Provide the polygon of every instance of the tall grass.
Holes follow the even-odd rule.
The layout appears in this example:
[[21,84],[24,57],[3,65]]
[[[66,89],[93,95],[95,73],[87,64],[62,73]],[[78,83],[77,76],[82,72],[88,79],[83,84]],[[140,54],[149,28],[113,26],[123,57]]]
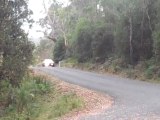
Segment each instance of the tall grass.
[[5,110],[5,114],[0,120],[29,120],[32,118],[37,116],[38,114],[39,108],[39,104],[38,106],[37,101],[38,97],[42,96],[51,90],[51,86],[50,83],[46,82],[46,80],[42,77],[32,77],[28,76],[24,78],[22,82],[18,88],[10,88],[12,87],[6,88],[11,85],[7,84],[9,83],[4,82],[3,89],[2,88],[1,91],[3,90],[3,92],[5,95],[4,94],[2,99],[1,97],[1,100],[8,99],[7,101],[10,101],[9,104]]
[[22,81],[22,82],[18,88],[12,88],[8,81],[3,81],[3,88],[0,88],[0,91],[4,93],[2,98],[0,96],[0,101],[5,101],[6,99],[10,103],[5,109],[4,113],[1,117],[0,115],[0,120],[39,120],[56,119],[68,113],[73,110],[78,109],[83,107],[83,100],[82,100],[73,93],[68,92],[66,93],[62,93],[58,90],[53,87],[55,86],[44,79],[46,78],[39,76],[35,76],[37,77],[31,76],[26,76]]
[[74,94],[73,93],[69,93],[69,94],[64,95],[58,98],[57,101],[53,107],[51,113],[48,117],[50,119],[60,117],[68,113],[73,110],[78,109],[83,107],[83,101]]

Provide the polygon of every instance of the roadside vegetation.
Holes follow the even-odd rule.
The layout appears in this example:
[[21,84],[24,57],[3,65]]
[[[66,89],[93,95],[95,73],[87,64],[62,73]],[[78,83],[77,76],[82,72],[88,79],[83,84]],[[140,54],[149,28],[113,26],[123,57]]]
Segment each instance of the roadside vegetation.
[[66,114],[72,111],[83,107],[83,103],[81,99],[76,96],[77,95],[73,93],[69,93],[65,95],[61,95],[56,101],[52,109],[51,108],[50,116],[49,114],[48,119],[52,119],[54,118],[61,117]]
[[[83,104],[82,100],[73,93],[72,93],[68,91],[67,93],[63,93],[59,91],[54,87],[53,83],[50,82],[43,77],[41,76],[28,76],[23,79],[23,80],[18,88],[12,88],[10,84],[6,81],[2,83],[2,87],[0,89],[1,96],[0,99],[1,109],[0,116],[0,120],[44,120],[56,119],[76,109],[76,110],[82,108]],[[11,94],[10,102],[8,105],[7,101],[9,95],[7,94]]]
[[121,62],[117,60],[119,59],[114,59],[116,60],[109,58],[112,60],[104,62],[103,64],[87,62],[85,63],[78,63],[78,61],[74,58],[70,58],[61,62],[61,67],[67,67],[79,69],[90,71],[94,71],[100,73],[109,73],[122,76],[123,77],[145,81],[151,82],[158,83],[160,82],[160,77],[158,72],[159,66],[155,66],[153,62],[152,64],[152,61],[148,61],[142,62],[133,67],[134,66],[125,67],[121,67],[119,62]]
[[137,78],[147,79],[152,80],[160,80],[160,65],[159,61],[160,55],[160,34],[159,24],[160,18],[160,0],[149,1],[151,0],[136,0],[132,1],[128,0],[72,0],[69,5],[65,7],[56,1],[53,2],[48,11],[48,15],[50,19],[45,18],[41,23],[50,25],[54,32],[55,33],[49,33],[54,36],[56,40],[54,49],[53,53],[53,57],[55,61],[59,61],[70,58],[76,60],[76,63],[82,66],[88,64],[92,64],[87,66],[88,68],[93,66],[93,68],[99,66],[105,70],[113,71],[111,72],[116,73],[121,72],[127,74],[128,77]]
[[[47,81],[44,77],[38,76],[30,75],[28,68],[33,62],[34,57],[35,57],[33,53],[35,46],[28,38],[28,34],[23,30],[24,24],[29,27],[31,27],[33,22],[31,18],[32,12],[28,8],[27,0],[1,0],[0,3],[0,120],[33,120],[40,119],[38,120],[54,119],[62,116],[75,109],[82,107],[82,103],[80,99],[73,93],[69,93],[63,94],[58,91],[54,88],[54,85]],[[44,115],[47,111],[49,116],[42,119],[41,117],[39,118],[40,115]],[[44,48],[38,50],[42,52]],[[47,44],[51,47],[53,45]]]
[[[0,100],[2,104],[3,103],[2,107],[4,107],[3,109],[3,113],[1,113],[1,120],[30,120],[30,119],[35,117],[39,114],[40,110],[40,105],[37,101],[51,90],[51,85],[44,80],[44,78],[40,77],[32,77],[28,76],[24,78],[18,88],[14,88],[6,81],[2,83],[1,92],[1,96]],[[10,101],[9,103],[6,101]],[[7,97],[9,96],[10,98]],[[8,95],[9,94],[11,95]],[[7,100],[8,99],[10,100]]]

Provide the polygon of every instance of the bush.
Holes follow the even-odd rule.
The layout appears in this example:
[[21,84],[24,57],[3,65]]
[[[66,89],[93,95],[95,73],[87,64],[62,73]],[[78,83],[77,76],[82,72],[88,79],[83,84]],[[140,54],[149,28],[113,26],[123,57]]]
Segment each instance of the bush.
[[74,44],[75,48],[74,55],[78,60],[78,62],[85,62],[91,59],[92,57],[92,51],[91,44],[92,42],[93,28],[87,20],[80,20],[76,27],[75,34],[74,36],[73,34]]
[[150,65],[148,69],[146,69],[145,74],[146,78],[148,79],[152,79],[153,78],[155,73],[156,73],[156,66],[152,65],[151,67]]
[[43,94],[49,91],[51,87],[50,88],[50,84],[45,81],[43,77],[32,77],[30,78],[24,79],[22,83],[19,88],[16,89],[16,101],[18,112],[20,112],[20,114],[23,110],[25,108],[29,107],[34,101],[37,95],[42,94]]
[[65,44],[64,39],[60,37],[55,45],[53,53],[54,60],[56,63],[64,59],[65,58],[66,48]]
[[50,91],[51,90],[51,86],[49,82],[46,81],[44,77],[40,76],[41,77],[34,77],[32,78],[36,84],[36,87],[37,91],[35,91],[41,94],[45,94],[45,93]]
[[106,58],[110,56],[109,55],[113,53],[114,47],[114,37],[113,32],[109,25],[107,25],[103,23],[99,23],[91,24],[88,20],[82,19],[77,23],[77,24],[74,35],[73,34],[74,43],[73,41],[74,49],[74,55],[78,60],[78,62],[82,63],[87,62],[92,60],[94,62],[100,63],[104,63]]
[[[8,117],[4,117],[4,120],[7,118],[7,120],[13,120],[11,119],[15,118],[15,120],[24,120],[28,119],[33,116],[38,114],[39,110],[39,106],[37,102],[37,98],[50,91],[51,87],[49,83],[45,81],[46,80],[42,77],[25,77],[22,82],[18,88],[11,88],[8,95],[10,96],[6,98],[8,99],[9,98],[10,103],[8,107],[7,107],[5,111],[6,111],[6,115],[4,115]],[[4,83],[7,85],[9,84]]]

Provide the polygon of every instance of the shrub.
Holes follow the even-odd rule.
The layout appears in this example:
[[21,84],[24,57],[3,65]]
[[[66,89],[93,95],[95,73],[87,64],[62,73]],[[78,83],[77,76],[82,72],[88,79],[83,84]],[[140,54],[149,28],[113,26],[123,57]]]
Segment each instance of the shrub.
[[[10,103],[8,107],[7,107],[5,111],[6,111],[6,116],[8,117],[4,117],[4,120],[7,118],[7,120],[12,120],[14,118],[16,120],[24,120],[28,119],[33,116],[37,115],[39,111],[39,106],[38,108],[37,99],[40,95],[41,96],[47,92],[49,92],[51,88],[50,84],[42,77],[25,77],[22,82],[18,88],[11,88],[8,95],[10,96],[7,99],[9,98]],[[4,84],[8,85],[7,83]]]
[[156,71],[155,68],[156,70],[156,66],[152,65],[151,67],[150,65],[148,69],[146,69],[145,74],[146,78],[148,79],[152,79]]
[[136,79],[137,78],[136,71],[134,69],[130,68],[126,69],[126,74],[128,78],[131,78]]
[[56,43],[54,49],[53,54],[54,60],[56,63],[64,59],[65,58],[66,48],[64,39],[61,37],[60,37]]
[[36,85],[36,89],[38,89],[36,91],[41,94],[43,94],[50,91],[51,87],[50,83],[46,81],[44,77],[40,76],[38,77],[33,77],[33,79]]

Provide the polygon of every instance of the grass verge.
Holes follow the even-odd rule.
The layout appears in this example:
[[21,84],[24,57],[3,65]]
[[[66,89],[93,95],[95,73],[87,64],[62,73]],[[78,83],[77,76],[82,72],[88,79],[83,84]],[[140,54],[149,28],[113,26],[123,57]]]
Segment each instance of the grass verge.
[[58,98],[56,103],[54,105],[51,111],[51,113],[48,117],[48,119],[50,119],[60,117],[64,115],[65,114],[69,113],[69,112],[78,108],[80,108],[84,105],[83,104],[79,98],[74,94],[70,93],[71,94],[64,95]]
[[1,92],[1,99],[0,101],[6,105],[5,100],[11,99],[10,104],[9,104],[4,108],[3,113],[0,117],[0,120],[44,120],[57,119],[62,116],[72,111],[72,110],[79,109],[83,107],[83,100],[76,96],[76,94],[68,92],[63,93],[58,91],[55,87],[55,85],[47,80],[43,77],[42,76],[32,75],[33,76],[29,76],[25,77],[21,84],[19,88],[13,88],[6,82],[4,83],[3,88]]

